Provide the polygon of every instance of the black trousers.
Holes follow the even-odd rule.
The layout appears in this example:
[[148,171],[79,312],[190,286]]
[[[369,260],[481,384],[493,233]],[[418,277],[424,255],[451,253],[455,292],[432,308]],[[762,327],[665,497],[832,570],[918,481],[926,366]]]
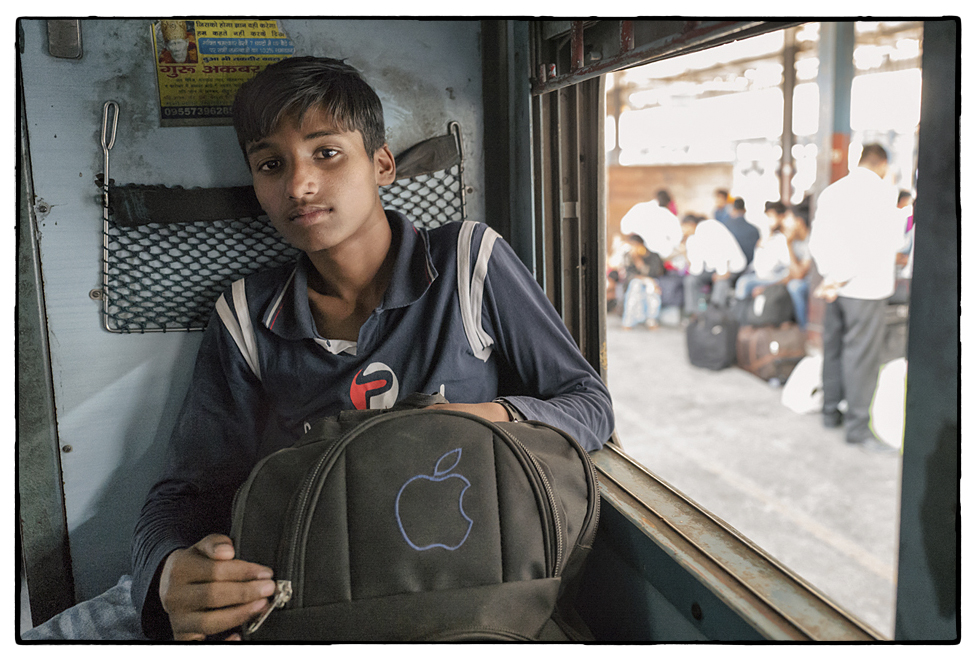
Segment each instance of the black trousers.
[[826,305],[823,324],[824,360],[823,364],[824,416],[835,413],[840,402],[845,399],[848,407],[844,418],[847,441],[861,440],[872,435],[869,428],[870,408],[877,383],[885,334],[885,313],[888,299],[867,300],[839,297]]

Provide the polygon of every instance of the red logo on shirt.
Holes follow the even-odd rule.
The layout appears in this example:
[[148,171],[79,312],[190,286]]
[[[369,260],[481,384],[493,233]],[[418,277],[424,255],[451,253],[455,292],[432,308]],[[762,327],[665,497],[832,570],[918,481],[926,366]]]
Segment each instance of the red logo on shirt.
[[354,378],[350,390],[350,399],[357,410],[389,408],[396,404],[399,389],[397,377],[390,367],[380,362],[374,362],[358,372]]

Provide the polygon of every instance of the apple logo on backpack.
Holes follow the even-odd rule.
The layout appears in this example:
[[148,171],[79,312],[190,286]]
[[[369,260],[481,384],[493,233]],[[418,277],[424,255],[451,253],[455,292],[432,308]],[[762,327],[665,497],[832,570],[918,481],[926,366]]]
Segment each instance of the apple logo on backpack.
[[395,509],[398,526],[407,544],[418,552],[438,547],[453,552],[464,544],[470,533],[473,523],[464,510],[463,502],[465,493],[472,483],[461,474],[450,472],[459,464],[463,450],[457,448],[442,455],[435,464],[433,475],[416,475],[404,483],[397,494]]

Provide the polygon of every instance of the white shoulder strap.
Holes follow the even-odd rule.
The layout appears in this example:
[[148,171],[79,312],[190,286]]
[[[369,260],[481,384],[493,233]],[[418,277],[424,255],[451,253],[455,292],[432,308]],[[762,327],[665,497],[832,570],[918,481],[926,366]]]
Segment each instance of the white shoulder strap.
[[244,279],[240,279],[232,284],[232,295],[237,316],[235,317],[226,301],[225,296],[221,295],[216,304],[216,310],[221,320],[235,342],[243,357],[254,374],[259,380],[261,379],[260,366],[255,335],[247,304]]
[[463,223],[458,237],[457,260],[457,283],[464,329],[475,357],[485,362],[491,354],[494,341],[484,330],[482,324],[482,309],[484,284],[487,274],[489,262],[494,245],[499,236],[497,232],[489,227],[485,227],[472,274],[471,267],[471,248],[474,231],[478,224],[469,220]]

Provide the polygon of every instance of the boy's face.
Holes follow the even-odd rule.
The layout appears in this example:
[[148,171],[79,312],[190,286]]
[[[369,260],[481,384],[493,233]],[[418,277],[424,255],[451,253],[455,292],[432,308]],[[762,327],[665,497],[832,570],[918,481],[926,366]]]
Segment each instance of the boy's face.
[[265,138],[247,145],[247,156],[257,197],[274,226],[290,244],[308,253],[332,249],[358,237],[364,237],[374,224],[387,224],[378,192],[379,187],[390,184],[395,179],[395,164],[388,147],[384,146],[373,155],[367,155],[360,131],[345,131],[336,126],[328,114],[317,108],[310,108],[299,125],[294,114],[286,115],[272,133]]

